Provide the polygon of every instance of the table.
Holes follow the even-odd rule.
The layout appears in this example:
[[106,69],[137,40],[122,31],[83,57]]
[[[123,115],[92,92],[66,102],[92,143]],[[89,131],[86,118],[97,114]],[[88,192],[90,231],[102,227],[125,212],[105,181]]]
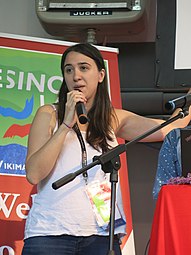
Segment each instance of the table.
[[157,200],[154,215],[151,232],[150,243],[148,255],[191,255],[191,185],[167,185],[162,187]]

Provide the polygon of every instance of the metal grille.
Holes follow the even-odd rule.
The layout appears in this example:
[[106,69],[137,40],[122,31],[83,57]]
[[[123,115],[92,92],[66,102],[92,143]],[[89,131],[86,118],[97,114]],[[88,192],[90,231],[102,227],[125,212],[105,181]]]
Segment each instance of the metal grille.
[[106,0],[102,1],[96,0],[95,1],[89,0],[72,0],[39,0],[38,6],[40,11],[47,11],[50,9],[105,9],[103,8],[112,9],[118,9],[123,8],[121,9],[137,10],[141,10],[141,6],[140,1],[142,0]]

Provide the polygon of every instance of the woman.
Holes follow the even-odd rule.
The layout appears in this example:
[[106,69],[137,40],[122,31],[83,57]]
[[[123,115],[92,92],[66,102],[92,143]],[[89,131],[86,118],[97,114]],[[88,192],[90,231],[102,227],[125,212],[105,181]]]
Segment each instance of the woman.
[[[29,137],[26,164],[26,173],[28,181],[32,184],[38,184],[38,191],[27,219],[25,231],[25,243],[22,255],[43,254],[97,255],[105,255],[108,251],[109,238],[108,227],[101,209],[91,195],[96,190],[98,195],[107,193],[109,185],[108,177],[98,165],[82,175],[78,176],[71,182],[57,190],[52,190],[52,183],[67,174],[74,172],[91,161],[94,156],[105,152],[117,145],[116,137],[120,137],[126,140],[130,140],[163,122],[163,120],[148,119],[121,109],[114,109],[111,104],[107,89],[106,72],[103,59],[98,49],[89,44],[77,44],[67,49],[62,55],[61,68],[63,76],[63,82],[59,94],[59,101],[57,106],[46,105],[39,108],[33,121]],[[121,255],[119,237],[125,236],[125,220],[119,186],[117,193],[117,203],[119,210],[117,214],[115,233],[114,251],[116,255]],[[169,131],[178,126],[185,126],[191,118],[187,117],[179,120],[143,140],[146,141],[161,141]],[[76,105],[79,101],[84,103],[89,121],[85,124],[80,124],[76,113]],[[105,210],[108,202],[105,200],[104,208]],[[97,208],[96,213],[91,207]],[[82,150],[79,142],[81,140]]]
[[[158,198],[158,195],[162,186],[168,184],[170,180],[173,180],[173,178],[180,177],[182,176],[182,166],[181,145],[181,130],[182,129],[178,128],[169,132],[165,138],[163,143],[159,152],[158,163],[154,186],[153,189],[153,198],[156,199]],[[187,126],[186,129],[191,129],[191,126]]]

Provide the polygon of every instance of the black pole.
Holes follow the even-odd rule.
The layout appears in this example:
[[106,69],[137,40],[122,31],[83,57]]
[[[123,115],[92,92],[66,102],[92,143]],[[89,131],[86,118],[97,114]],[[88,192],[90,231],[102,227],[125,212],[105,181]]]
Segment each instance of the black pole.
[[115,254],[114,249],[114,240],[115,220],[115,214],[116,196],[116,185],[118,181],[118,174],[117,170],[115,170],[111,173],[110,177],[111,187],[111,211],[110,215],[109,232],[109,250],[108,255],[113,255]]

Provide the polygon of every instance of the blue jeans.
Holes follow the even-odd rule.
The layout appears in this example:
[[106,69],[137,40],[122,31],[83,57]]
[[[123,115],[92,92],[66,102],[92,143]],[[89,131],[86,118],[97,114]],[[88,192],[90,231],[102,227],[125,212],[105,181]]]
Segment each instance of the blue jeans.
[[[81,237],[65,235],[58,236],[43,236],[33,237],[29,238],[24,241],[24,245],[22,255],[105,255],[109,254],[109,237],[94,235],[86,237]],[[114,247],[115,255],[121,255],[119,240],[117,236],[115,236],[114,241]]]

